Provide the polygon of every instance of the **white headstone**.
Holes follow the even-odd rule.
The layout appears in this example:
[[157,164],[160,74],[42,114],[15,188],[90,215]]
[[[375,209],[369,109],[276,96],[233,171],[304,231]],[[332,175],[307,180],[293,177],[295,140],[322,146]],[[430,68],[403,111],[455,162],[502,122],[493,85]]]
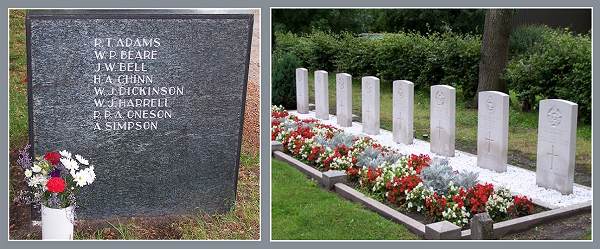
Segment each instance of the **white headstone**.
[[397,80],[393,82],[393,138],[396,143],[412,144],[414,136],[413,131],[413,123],[414,91],[414,85],[412,82],[405,80]]
[[352,75],[345,73],[338,73],[336,76],[336,114],[338,126],[339,125],[343,127],[348,127],[352,126]]
[[538,186],[555,189],[564,194],[570,194],[573,190],[575,161],[576,139],[577,117],[577,104],[569,101],[557,99],[547,99],[540,101],[539,107],[538,138],[537,153],[536,176],[536,182]]
[[453,157],[455,153],[455,92],[455,88],[445,85],[436,85],[431,87],[430,108],[430,127],[431,139],[430,148],[431,152],[444,156]]
[[504,93],[496,91],[481,91],[478,96],[478,118],[477,141],[477,163],[479,167],[501,172],[505,172],[507,168],[508,135],[509,115],[509,96]]
[[298,113],[305,114],[309,112],[309,104],[308,71],[306,68],[296,68],[296,89],[297,105],[297,109]]
[[321,70],[317,70],[314,75],[315,81],[315,106],[316,118],[325,120],[329,120],[329,107],[328,84],[328,72]]
[[370,135],[378,135],[380,130],[380,82],[378,78],[373,76],[367,76],[362,78],[361,87],[362,85],[362,116],[363,132]]

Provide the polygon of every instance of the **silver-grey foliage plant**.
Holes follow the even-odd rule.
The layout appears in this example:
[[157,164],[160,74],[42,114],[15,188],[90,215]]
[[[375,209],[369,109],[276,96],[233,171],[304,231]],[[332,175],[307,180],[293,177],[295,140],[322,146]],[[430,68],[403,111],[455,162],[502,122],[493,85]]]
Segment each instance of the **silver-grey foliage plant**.
[[354,136],[351,134],[343,132],[338,132],[330,139],[329,139],[319,136],[316,138],[316,142],[317,142],[322,145],[333,149],[334,148],[341,145],[345,145],[347,147],[351,147],[353,144],[353,140]]
[[393,164],[402,158],[402,154],[395,152],[383,152],[379,149],[370,147],[366,147],[364,151],[359,154],[357,164],[360,167],[376,167],[385,163]]
[[446,158],[434,157],[430,166],[425,168],[421,172],[421,177],[425,186],[432,189],[440,194],[446,194],[448,191],[451,183],[455,186],[460,186],[466,188],[473,187],[477,183],[478,173],[468,172],[460,173],[453,171],[452,167],[448,165],[448,161]]
[[379,150],[371,147],[367,147],[364,151],[361,152],[358,157],[357,164],[360,167],[376,167],[384,162],[383,157],[379,157],[383,153]]

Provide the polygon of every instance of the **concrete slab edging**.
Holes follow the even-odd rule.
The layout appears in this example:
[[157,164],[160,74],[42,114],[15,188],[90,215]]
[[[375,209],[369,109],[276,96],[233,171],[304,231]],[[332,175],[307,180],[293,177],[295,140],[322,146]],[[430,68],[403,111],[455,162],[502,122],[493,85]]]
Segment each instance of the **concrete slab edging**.
[[[499,238],[505,235],[522,231],[546,222],[559,218],[566,217],[584,212],[591,211],[591,201],[587,202],[541,212],[500,222],[497,222],[493,224],[494,238]],[[461,231],[461,239],[470,239],[471,233],[470,229]]]
[[322,180],[322,173],[319,171],[315,169],[288,155],[281,151],[273,151],[273,156],[277,159],[284,161],[291,165],[303,173],[311,178],[317,180],[320,184]]
[[381,215],[386,218],[390,219],[398,223],[404,224],[410,231],[422,237],[425,235],[425,224],[422,223],[408,216],[403,214],[388,206],[382,203],[364,195],[364,194],[343,183],[336,183],[334,188],[336,193],[349,200],[359,203],[363,205],[369,209]]

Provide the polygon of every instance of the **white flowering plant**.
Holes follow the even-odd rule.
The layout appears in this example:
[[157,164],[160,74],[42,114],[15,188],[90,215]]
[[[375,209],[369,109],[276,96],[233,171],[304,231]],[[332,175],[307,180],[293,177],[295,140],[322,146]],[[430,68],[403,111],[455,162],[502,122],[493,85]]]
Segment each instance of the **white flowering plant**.
[[86,186],[94,182],[96,177],[94,170],[94,166],[86,159],[80,155],[74,155],[70,152],[65,150],[58,152],[54,151],[45,153],[45,155],[36,157],[33,161],[29,155],[29,145],[19,152],[19,158],[17,162],[23,169],[26,182],[30,190],[18,196],[22,202],[29,203],[38,203],[50,208],[65,208],[71,206],[76,206],[76,195],[82,187]]
[[510,207],[513,206],[513,197],[509,189],[504,188],[500,188],[489,196],[485,207],[490,216],[494,220],[502,220],[508,218],[509,212],[508,212]]

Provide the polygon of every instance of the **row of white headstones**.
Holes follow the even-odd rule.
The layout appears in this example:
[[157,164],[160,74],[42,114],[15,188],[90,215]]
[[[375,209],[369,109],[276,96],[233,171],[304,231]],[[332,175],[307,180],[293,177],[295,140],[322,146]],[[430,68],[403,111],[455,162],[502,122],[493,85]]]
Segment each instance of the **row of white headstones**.
[[[536,182],[538,186],[557,190],[563,194],[569,194],[573,192],[577,118],[577,104],[562,99],[547,99],[540,101],[539,110],[536,173]],[[477,161],[477,166],[501,173],[507,171],[509,109],[509,95],[495,91],[482,91],[478,96]],[[442,156],[453,157],[455,153],[455,109],[456,99],[455,88],[445,85],[435,85],[431,87],[430,116],[430,152]],[[393,84],[393,138],[395,142],[403,144],[412,144],[414,139],[413,126],[414,84],[406,80],[395,80]],[[362,78],[362,118],[363,132],[369,135],[378,135],[380,130],[380,81],[377,77],[367,76]],[[338,125],[345,127],[352,126],[352,75],[339,72],[336,76],[336,116]],[[314,72],[315,108],[316,118],[325,120],[329,119],[328,72],[320,70]],[[302,113],[309,113],[308,69],[298,67],[296,75],[297,112]]]

